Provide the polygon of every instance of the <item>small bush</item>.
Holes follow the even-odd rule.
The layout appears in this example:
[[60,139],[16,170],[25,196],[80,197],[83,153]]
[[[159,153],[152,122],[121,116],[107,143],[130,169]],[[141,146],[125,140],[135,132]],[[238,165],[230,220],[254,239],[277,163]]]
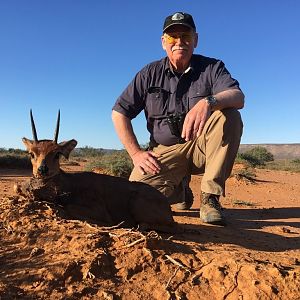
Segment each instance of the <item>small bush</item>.
[[99,149],[87,146],[86,146],[82,148],[77,148],[72,152],[70,157],[98,157],[102,156],[105,152],[106,151],[100,148],[101,149]]
[[239,181],[243,181],[249,183],[255,183],[256,180],[255,179],[256,176],[255,171],[254,169],[247,167],[245,169],[233,170],[231,177],[233,177],[237,179]]
[[5,168],[20,168],[31,169],[32,167],[30,159],[27,155],[25,156],[24,154],[23,156],[19,155],[7,154],[5,154],[0,156],[0,167]]
[[98,158],[93,160],[89,163],[86,164],[85,169],[90,171],[94,168],[100,168],[104,170],[108,174],[120,177],[124,177],[127,178],[129,177],[132,170],[133,166],[132,162],[128,155],[126,151],[125,150],[123,151],[117,151],[110,154],[105,154]]
[[295,163],[295,159],[291,160],[287,159],[282,159],[280,160],[276,160],[272,162],[267,162],[265,166],[261,166],[261,168],[272,170],[279,170],[284,171],[295,172],[299,173],[300,171],[300,164],[298,161],[297,163],[298,159]]
[[266,148],[260,146],[256,147],[255,147],[250,150],[243,153],[238,153],[236,161],[245,161],[253,167],[260,166],[264,166],[267,162],[274,161],[274,157],[272,153],[269,152]]
[[27,155],[27,151],[19,149],[10,148],[8,149],[4,148],[0,148],[0,155],[9,155],[7,154],[12,155]]
[[132,170],[132,166],[131,162],[129,165],[128,161],[122,160],[115,160],[110,166],[111,173],[116,176],[122,177],[129,178],[130,175]]
[[290,162],[293,164],[300,165],[300,159],[298,158],[296,159],[294,159]]
[[246,206],[254,206],[255,204],[249,201],[240,200],[236,199],[237,200],[233,200],[233,204],[235,205]]
[[255,167],[261,164],[261,162],[256,158],[246,153],[238,153],[235,162],[237,163],[241,163],[246,165],[247,166],[251,167]]

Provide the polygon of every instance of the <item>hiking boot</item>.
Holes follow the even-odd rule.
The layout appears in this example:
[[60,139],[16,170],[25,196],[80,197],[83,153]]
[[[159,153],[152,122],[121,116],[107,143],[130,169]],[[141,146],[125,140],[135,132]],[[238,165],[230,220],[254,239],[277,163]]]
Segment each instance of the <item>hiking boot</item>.
[[222,212],[222,208],[219,202],[219,195],[216,195],[202,192],[201,195],[202,200],[200,208],[200,219],[205,223],[220,225],[225,225],[225,220]]
[[179,195],[178,198],[181,199],[181,202],[177,203],[175,207],[179,210],[188,210],[192,207],[194,198],[193,199],[193,195],[192,191],[189,186],[189,183],[191,179],[191,176],[185,176],[182,181],[178,188],[178,190],[176,194]]
[[189,188],[191,187],[187,187],[185,190],[184,201],[176,204],[176,208],[179,210],[188,210],[192,207],[194,198],[193,199],[193,194],[191,189]]

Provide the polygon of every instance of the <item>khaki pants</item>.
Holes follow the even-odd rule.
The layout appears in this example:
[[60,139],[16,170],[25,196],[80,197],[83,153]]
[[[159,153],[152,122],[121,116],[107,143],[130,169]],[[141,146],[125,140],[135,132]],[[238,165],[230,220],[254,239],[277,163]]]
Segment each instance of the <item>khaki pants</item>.
[[156,175],[147,174],[143,176],[135,167],[133,170],[129,179],[131,181],[142,181],[156,188],[165,195],[170,198],[174,198],[174,193],[184,177],[190,174],[203,174],[201,185],[201,191],[208,193],[219,195],[225,194],[225,181],[230,176],[235,158],[239,147],[243,126],[239,111],[231,108],[220,111],[214,111],[206,123],[202,133],[197,139],[181,144],[177,144],[170,146],[159,145],[152,150],[160,155],[159,160],[161,167],[160,173]]

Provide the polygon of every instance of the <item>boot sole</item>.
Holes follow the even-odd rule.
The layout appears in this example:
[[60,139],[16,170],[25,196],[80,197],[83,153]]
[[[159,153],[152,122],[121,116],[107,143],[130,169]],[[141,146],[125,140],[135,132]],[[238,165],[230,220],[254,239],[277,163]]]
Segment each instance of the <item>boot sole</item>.
[[224,226],[226,225],[226,221],[225,221],[224,217],[216,218],[210,218],[206,216],[203,216],[200,211],[200,220],[205,223],[215,225],[220,225]]

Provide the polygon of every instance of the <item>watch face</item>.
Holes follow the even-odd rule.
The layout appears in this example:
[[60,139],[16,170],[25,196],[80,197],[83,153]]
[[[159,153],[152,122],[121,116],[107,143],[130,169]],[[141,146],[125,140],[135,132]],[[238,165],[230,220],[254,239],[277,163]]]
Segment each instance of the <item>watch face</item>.
[[217,99],[213,96],[209,96],[210,97],[207,97],[208,102],[212,108],[214,106],[217,104]]

